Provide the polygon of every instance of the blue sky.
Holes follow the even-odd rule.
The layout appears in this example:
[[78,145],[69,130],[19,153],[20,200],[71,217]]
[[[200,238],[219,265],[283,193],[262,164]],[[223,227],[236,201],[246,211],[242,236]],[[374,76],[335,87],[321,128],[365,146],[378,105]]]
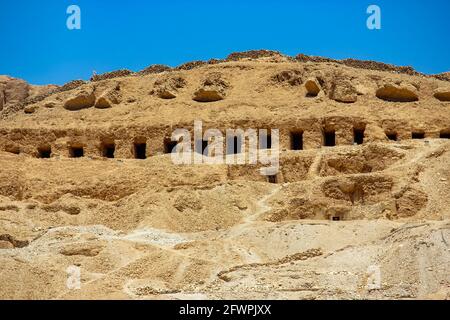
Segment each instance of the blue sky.
[[[187,0],[130,0],[126,1],[112,0],[0,0],[0,73],[22,78],[34,84],[61,84],[74,79],[88,79],[94,70],[100,73],[125,68],[137,71],[151,64],[165,64],[173,66],[192,60],[206,60],[210,58],[223,58],[231,52],[255,49],[269,49],[292,55],[302,53],[340,59],[350,57],[411,66],[424,73],[438,73],[450,70],[450,0],[370,0],[324,0],[320,1],[286,0],[229,0],[225,1]],[[382,14],[382,30],[369,30],[366,26],[366,9],[371,3],[380,6]],[[81,30],[68,30],[66,26],[66,8],[74,3],[81,8]]]

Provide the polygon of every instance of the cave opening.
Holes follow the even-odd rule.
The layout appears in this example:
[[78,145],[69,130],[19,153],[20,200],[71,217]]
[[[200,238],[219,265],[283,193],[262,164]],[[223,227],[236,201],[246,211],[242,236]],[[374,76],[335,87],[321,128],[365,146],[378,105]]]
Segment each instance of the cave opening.
[[115,156],[115,144],[113,143],[105,143],[103,144],[102,145],[102,153],[103,157],[108,158],[114,158]]
[[79,158],[84,157],[84,148],[81,146],[71,146],[69,149],[69,154],[71,158]]
[[336,145],[336,139],[335,130],[325,130],[323,133],[323,138],[324,146],[327,147],[332,147]]
[[51,148],[49,147],[42,147],[38,148],[38,157],[43,159],[47,159],[51,157]]
[[303,150],[303,132],[301,131],[297,131],[295,132],[291,132],[291,150]]
[[354,140],[354,144],[360,145],[364,143],[365,131],[365,129],[358,128],[354,128],[353,131]]
[[135,142],[134,145],[134,155],[135,159],[138,159],[143,160],[147,158],[146,152],[147,150],[147,144],[143,142]]

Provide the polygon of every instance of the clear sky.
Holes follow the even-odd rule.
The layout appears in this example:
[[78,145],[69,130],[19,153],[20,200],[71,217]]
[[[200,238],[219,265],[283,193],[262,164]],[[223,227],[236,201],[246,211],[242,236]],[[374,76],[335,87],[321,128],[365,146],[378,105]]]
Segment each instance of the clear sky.
[[[323,56],[339,59],[350,57],[360,59],[374,60],[401,65],[410,65],[423,73],[438,73],[450,70],[450,1],[446,0],[315,0],[220,0],[146,0],[0,0],[0,73],[24,79],[34,84],[62,84],[74,79],[88,79],[94,70],[99,73],[125,68],[136,71],[152,64],[164,64],[175,66],[188,61],[227,57],[230,52],[254,49],[269,49],[292,55],[300,53]],[[371,3],[381,7],[381,30],[369,30],[366,26],[367,15],[366,10]],[[68,16],[66,9],[71,3],[81,7],[81,30],[68,30],[66,23]]]

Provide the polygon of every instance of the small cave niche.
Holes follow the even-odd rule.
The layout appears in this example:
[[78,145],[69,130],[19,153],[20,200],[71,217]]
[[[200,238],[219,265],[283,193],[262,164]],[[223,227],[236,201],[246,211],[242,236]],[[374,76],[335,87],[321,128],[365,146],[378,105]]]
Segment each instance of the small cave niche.
[[144,160],[147,158],[147,143],[143,140],[135,140],[134,145],[134,157],[135,159]]
[[259,148],[262,149],[271,149],[272,147],[272,138],[270,134],[265,133],[261,133],[259,139]]
[[443,139],[450,139],[450,130],[448,131],[441,131],[440,134],[440,138]]
[[293,131],[290,136],[291,148],[291,150],[303,150],[303,131]]
[[173,141],[170,139],[165,139],[164,142],[164,153],[167,154],[173,153],[177,150],[175,149],[178,143],[177,141]]
[[45,159],[51,158],[51,152],[52,154],[51,147],[49,146],[42,146],[44,147],[40,147],[37,149],[38,153],[38,158]]
[[356,128],[356,126],[353,130],[353,136],[354,144],[357,145],[361,145],[364,143],[365,133],[365,128]]
[[336,146],[336,137],[335,130],[327,129],[323,131],[323,145],[326,147],[332,147]]
[[208,156],[209,151],[208,148],[208,144],[209,144],[208,140],[197,140],[195,143],[195,152],[203,155]]
[[69,147],[69,156],[72,158],[79,158],[84,157],[84,147],[79,145],[73,146],[73,145]]
[[425,139],[425,132],[421,131],[414,131],[416,132],[412,132],[411,137],[416,140]]
[[227,139],[227,154],[230,155],[235,154],[239,154],[241,153],[242,143],[242,136],[240,135],[235,135],[233,136],[228,136]]
[[267,181],[270,183],[274,184],[278,183],[278,179],[277,175],[268,175],[267,177]]
[[391,131],[389,131],[385,133],[387,138],[392,141],[396,141],[398,140],[398,136],[397,132]]
[[115,158],[115,151],[116,147],[114,142],[103,142],[101,146],[102,152],[102,156],[106,158]]

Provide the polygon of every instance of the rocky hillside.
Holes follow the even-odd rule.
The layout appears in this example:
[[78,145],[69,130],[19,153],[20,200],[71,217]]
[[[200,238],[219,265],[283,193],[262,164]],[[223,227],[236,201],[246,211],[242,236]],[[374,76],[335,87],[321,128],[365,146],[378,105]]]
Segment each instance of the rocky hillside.
[[[349,59],[340,61],[301,55],[290,57],[264,50],[231,54],[227,59],[188,63],[175,68],[155,64],[139,72],[121,70],[93,77],[90,81],[73,81],[63,86],[33,87],[18,79],[0,77],[1,116],[0,123],[0,273],[0,298],[41,299],[105,298],[134,299],[330,299],[448,299],[450,295],[449,269],[450,217],[450,84],[446,75],[426,76],[406,67]],[[261,163],[174,164],[171,158],[173,130],[183,128],[192,134],[195,121],[202,120],[203,130],[216,129],[224,134],[230,128],[279,130],[279,171],[268,176],[260,174]],[[67,287],[68,269],[80,271],[80,288]],[[240,152],[250,158],[247,147],[228,152],[226,139],[220,142],[229,158]],[[218,142],[202,137],[209,157],[214,156],[208,147]]]

